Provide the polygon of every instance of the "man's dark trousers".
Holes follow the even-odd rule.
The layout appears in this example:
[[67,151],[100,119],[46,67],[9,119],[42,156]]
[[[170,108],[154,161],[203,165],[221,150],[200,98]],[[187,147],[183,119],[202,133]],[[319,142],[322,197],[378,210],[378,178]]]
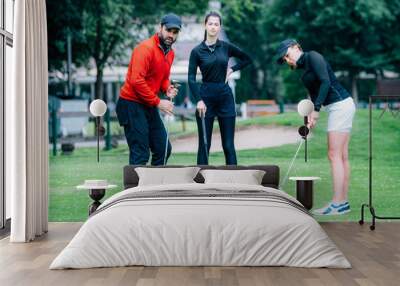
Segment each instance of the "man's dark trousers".
[[[130,150],[129,157],[129,165],[146,165],[149,159],[151,150],[152,154],[151,165],[163,165],[164,163],[165,150],[167,135],[165,128],[163,124],[157,107],[151,107],[132,101],[119,98],[116,109],[117,115],[120,125],[124,127],[125,136]],[[168,140],[168,146],[166,162],[170,156],[172,147]]]

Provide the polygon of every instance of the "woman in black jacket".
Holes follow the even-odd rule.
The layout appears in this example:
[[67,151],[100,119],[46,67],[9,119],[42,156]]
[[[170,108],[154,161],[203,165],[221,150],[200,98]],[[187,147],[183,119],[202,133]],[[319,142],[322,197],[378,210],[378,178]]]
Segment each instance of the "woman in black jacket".
[[[198,127],[199,141],[197,159],[197,165],[208,165],[208,154],[210,149],[214,117],[218,118],[223,148],[227,165],[236,165],[237,161],[234,143],[235,120],[236,116],[234,97],[232,91],[227,82],[230,75],[234,72],[243,68],[251,63],[250,57],[236,46],[218,39],[221,28],[222,20],[220,15],[215,12],[210,12],[205,19],[205,34],[204,41],[195,47],[191,52],[189,63],[188,80],[190,89],[197,103],[197,109],[196,118]],[[199,66],[202,76],[202,84],[199,88],[196,82],[196,74]],[[205,131],[208,144],[207,149],[204,144],[203,135],[203,129],[201,119],[204,115],[205,127]],[[230,57],[235,57],[239,59],[238,63],[232,67],[228,67],[228,62]]]
[[317,123],[321,106],[324,106],[326,111],[328,111],[328,125],[327,129],[328,137],[328,156],[330,161],[333,181],[333,199],[324,207],[314,211],[315,214],[326,215],[336,215],[348,213],[351,209],[348,200],[348,193],[350,174],[350,166],[348,156],[348,149],[353,118],[355,113],[355,105],[351,96],[342,86],[338,81],[331,67],[321,54],[315,51],[303,52],[299,44],[294,39],[288,39],[280,43],[277,52],[277,60],[279,64],[286,63],[293,68],[299,69],[303,69],[302,82],[307,89],[311,99],[314,104],[314,110],[309,117],[309,127],[313,128]]

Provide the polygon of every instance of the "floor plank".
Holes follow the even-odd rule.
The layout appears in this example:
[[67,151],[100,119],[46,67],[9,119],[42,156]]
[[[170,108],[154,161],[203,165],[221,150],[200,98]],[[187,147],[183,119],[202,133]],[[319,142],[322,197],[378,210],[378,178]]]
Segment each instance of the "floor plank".
[[325,223],[321,224],[330,237],[343,252],[352,264],[353,269],[315,269],[279,267],[130,267],[107,268],[78,270],[67,270],[49,271],[48,267],[52,261],[71,239],[80,227],[82,223],[50,223],[49,233],[31,243],[9,243],[8,238],[0,240],[0,285],[4,286],[31,285],[64,285],[68,286],[77,285],[125,285],[148,286],[178,286],[182,285],[205,286],[225,285],[230,286],[252,286],[281,285],[312,286],[316,285],[383,286],[399,285],[398,274],[400,270],[400,222],[379,222],[375,231],[370,231],[368,225],[360,226],[356,223]]

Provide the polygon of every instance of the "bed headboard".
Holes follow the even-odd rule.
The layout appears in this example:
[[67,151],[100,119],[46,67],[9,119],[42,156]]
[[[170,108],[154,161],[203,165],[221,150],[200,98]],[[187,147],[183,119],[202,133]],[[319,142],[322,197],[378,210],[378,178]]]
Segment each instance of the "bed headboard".
[[[197,165],[202,169],[209,169],[232,170],[242,170],[251,169],[262,170],[267,171],[262,180],[262,185],[267,187],[278,188],[279,184],[279,167],[275,165],[252,165],[246,166],[224,165],[220,166],[204,165]],[[178,165],[156,166],[128,165],[124,167],[123,174],[123,179],[124,189],[135,187],[138,185],[139,178],[137,174],[134,169],[137,167],[145,167],[150,168],[155,167],[170,168],[185,167],[187,166]],[[204,179],[200,173],[193,179],[199,183],[204,183]]]

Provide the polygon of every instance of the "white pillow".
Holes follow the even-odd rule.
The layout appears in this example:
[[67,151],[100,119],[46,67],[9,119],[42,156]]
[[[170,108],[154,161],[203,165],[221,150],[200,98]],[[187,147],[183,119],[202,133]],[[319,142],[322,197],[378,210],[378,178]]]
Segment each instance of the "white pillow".
[[201,175],[205,178],[205,183],[231,183],[244,184],[257,185],[261,185],[264,176],[266,172],[262,170],[214,170],[209,169],[200,171]]
[[139,179],[138,186],[161,185],[170,184],[174,184],[195,183],[194,179],[201,168],[197,167],[192,167],[170,168],[152,168],[138,167],[134,169],[138,175]]

